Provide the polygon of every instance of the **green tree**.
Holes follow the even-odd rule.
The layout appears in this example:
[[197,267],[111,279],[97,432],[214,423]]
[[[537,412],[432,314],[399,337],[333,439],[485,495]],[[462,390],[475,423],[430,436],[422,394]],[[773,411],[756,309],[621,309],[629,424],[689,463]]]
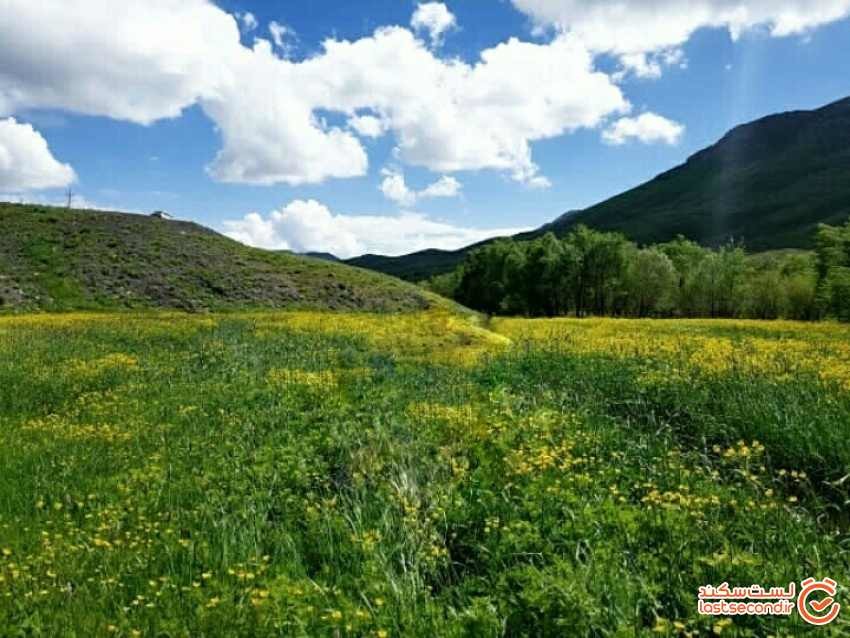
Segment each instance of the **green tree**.
[[578,316],[584,316],[588,311],[598,315],[605,315],[616,294],[620,290],[624,280],[627,250],[634,245],[617,233],[603,233],[579,225],[567,238],[566,242],[572,246],[577,263],[577,268],[573,284],[574,307]]
[[564,274],[562,268],[563,244],[551,233],[547,233],[542,237],[531,242],[528,246],[525,265],[524,280],[528,311],[534,315],[555,316],[561,313],[564,306],[565,290]]
[[630,313],[642,317],[669,314],[673,309],[678,288],[678,274],[671,259],[658,248],[648,248],[636,251],[629,257],[626,273],[626,288]]
[[678,277],[678,282],[675,303],[675,308],[678,314],[689,316],[694,316],[699,314],[700,293],[697,287],[693,285],[694,277],[701,262],[709,254],[709,250],[679,235],[675,240],[659,245],[658,249],[670,258],[676,270]]
[[697,300],[698,314],[711,317],[732,317],[737,315],[741,304],[741,287],[745,273],[745,255],[742,249],[730,244],[718,250],[709,252],[701,261],[687,284],[688,294]]
[[830,314],[842,321],[850,321],[850,220],[844,226],[836,227],[825,225],[820,225],[816,239],[817,269],[819,278],[818,297],[821,305],[826,313]]

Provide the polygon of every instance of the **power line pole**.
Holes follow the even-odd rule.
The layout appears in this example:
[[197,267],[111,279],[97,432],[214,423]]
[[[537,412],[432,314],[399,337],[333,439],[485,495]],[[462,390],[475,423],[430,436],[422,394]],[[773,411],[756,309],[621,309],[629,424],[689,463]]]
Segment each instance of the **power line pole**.
[[69,187],[66,192],[67,198],[66,209],[70,210],[72,201],[73,195],[72,189]]

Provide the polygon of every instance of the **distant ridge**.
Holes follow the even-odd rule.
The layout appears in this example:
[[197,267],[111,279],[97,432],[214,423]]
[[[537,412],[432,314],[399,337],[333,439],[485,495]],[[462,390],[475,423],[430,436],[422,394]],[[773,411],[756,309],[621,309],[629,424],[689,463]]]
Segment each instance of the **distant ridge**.
[[383,275],[324,260],[250,248],[195,223],[134,214],[73,210],[42,206],[0,203],[0,310],[57,310],[138,307],[196,310],[239,308],[298,308],[332,310],[395,311],[419,309],[428,306],[431,299],[416,287]]
[[307,252],[301,254],[304,256],[319,259],[332,262],[340,262],[341,260],[333,254],[325,252]]
[[[691,156],[686,162],[629,191],[582,211],[571,211],[539,229],[516,236],[526,240],[551,231],[562,237],[579,223],[605,231],[618,231],[642,245],[670,240],[681,234],[706,246],[716,246],[732,239],[743,242],[747,249],[755,252],[786,248],[810,248],[818,223],[841,224],[850,216],[850,97],[815,110],[776,114],[734,128],[717,143]],[[460,263],[473,246],[456,251],[423,251],[395,258],[368,255],[348,262],[414,281],[450,271]]]

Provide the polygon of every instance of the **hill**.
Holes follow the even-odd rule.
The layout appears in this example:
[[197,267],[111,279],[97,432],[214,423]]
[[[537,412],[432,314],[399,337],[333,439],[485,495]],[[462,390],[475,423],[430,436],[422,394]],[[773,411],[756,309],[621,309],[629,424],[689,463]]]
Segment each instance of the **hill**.
[[310,257],[327,261],[336,262],[342,261],[339,258],[332,254],[327,252],[307,252],[301,254],[306,257]]
[[238,308],[292,308],[342,310],[389,311],[420,309],[430,304],[427,297],[415,287],[382,275],[319,259],[250,248],[198,224],[123,213],[73,210],[52,207],[0,203],[0,309],[38,309],[53,310],[134,307],[156,307],[192,310]]
[[436,249],[429,249],[406,255],[394,257],[370,254],[350,259],[345,262],[351,265],[376,271],[411,281],[421,281],[434,275],[451,271],[463,260],[467,252],[487,242],[484,242],[455,251],[448,251]]
[[[551,230],[561,237],[580,223],[599,230],[620,232],[642,245],[670,240],[680,234],[710,247],[735,239],[752,251],[792,248],[810,249],[818,223],[841,224],[850,214],[850,97],[812,111],[795,111],[770,116],[735,128],[717,143],[691,156],[686,162],[644,184],[590,208],[570,212],[535,231],[518,235],[519,239],[533,238]],[[452,270],[472,247],[453,252],[424,251],[397,258],[357,258],[353,263],[409,279],[425,278]]]

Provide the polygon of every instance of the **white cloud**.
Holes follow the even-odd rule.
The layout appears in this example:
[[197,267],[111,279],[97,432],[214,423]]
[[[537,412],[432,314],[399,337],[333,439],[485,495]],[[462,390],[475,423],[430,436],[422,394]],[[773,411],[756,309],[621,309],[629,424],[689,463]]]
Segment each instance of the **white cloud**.
[[462,184],[455,178],[451,176],[442,176],[440,179],[428,186],[417,195],[421,198],[451,198],[459,196],[462,189]]
[[[67,204],[67,197],[64,193],[50,194],[31,191],[25,192],[6,192],[0,191],[0,202],[7,202],[58,207],[64,208]],[[104,211],[109,212],[121,212],[135,214],[147,215],[151,212],[137,210],[112,204],[108,205],[101,202],[89,200],[85,195],[74,192],[72,194],[71,207],[75,209]]]
[[242,23],[242,27],[245,32],[250,32],[258,29],[259,23],[253,13],[249,12],[245,12],[243,13],[236,13],[235,15],[240,22]]
[[575,34],[594,52],[607,52],[619,55],[629,55],[655,52],[678,47],[686,42],[694,32],[703,27],[726,28],[736,40],[744,31],[761,26],[766,27],[771,35],[779,37],[805,33],[815,28],[846,17],[850,14],[850,0],[694,0],[684,3],[680,0],[642,0],[638,2],[625,2],[621,0],[512,0],[514,5],[541,25],[549,25]]
[[239,220],[225,221],[223,227],[226,235],[246,244],[268,249],[286,249],[298,252],[329,252],[341,258],[347,258],[366,253],[389,255],[399,255],[428,248],[455,249],[492,237],[510,235],[528,229],[512,228],[480,229],[456,226],[433,220],[416,212],[389,216],[336,214],[316,200],[296,200],[266,216],[254,212]]
[[220,85],[215,96],[201,101],[203,108],[219,127],[224,146],[209,167],[210,174],[219,181],[265,185],[284,183],[295,185],[321,182],[329,178],[345,178],[365,175],[368,167],[368,156],[357,138],[349,132],[337,127],[326,127],[314,114],[321,85],[301,70],[304,65],[291,63],[275,56],[268,41],[257,40],[253,49],[246,49],[228,62],[233,73],[226,83]]
[[5,0],[0,7],[0,116],[31,108],[59,109],[147,124],[163,118],[175,117],[200,98],[214,95],[216,87],[230,76],[230,60],[240,52],[239,32],[235,18],[203,0],[148,0],[144,2],[115,2],[111,0]]
[[15,193],[34,190],[67,186],[75,180],[75,174],[70,165],[57,161],[52,154],[45,139],[31,125],[17,122],[14,118],[0,119],[0,189]]
[[[484,169],[507,171],[517,180],[536,186],[544,181],[531,155],[530,143],[586,127],[596,127],[610,115],[626,112],[630,106],[609,76],[594,70],[592,55],[574,37],[562,36],[540,45],[512,39],[482,52],[476,64],[438,57],[407,28],[380,28],[371,36],[354,41],[327,40],[320,54],[299,62],[279,58],[268,40],[256,39],[253,48],[242,47],[236,18],[204,0],[151,0],[116,4],[110,0],[6,0],[0,8],[0,117],[27,108],[61,109],[146,124],[176,115],[198,103],[217,126],[223,146],[208,169],[213,178],[229,182],[294,185],[365,175],[369,158],[353,131],[325,124],[315,113],[328,110],[352,118],[369,111],[396,140],[398,161],[444,173]],[[353,120],[349,125],[359,134],[377,133],[376,123]]]
[[436,172],[453,172],[461,170],[496,169],[508,171],[519,181],[531,181],[540,171],[531,158],[530,141],[555,137],[582,127],[594,127],[607,115],[629,110],[621,92],[606,75],[594,71],[589,54],[571,38],[559,38],[549,44],[537,45],[513,39],[482,52],[480,61],[474,65],[437,59],[403,28],[380,29],[373,37],[353,42],[328,42],[325,55],[309,62],[332,68],[347,93],[336,96],[352,108],[370,108],[379,114],[396,138],[398,159],[406,163],[425,167]]
[[550,180],[544,176],[540,175],[537,175],[526,181],[525,185],[532,189],[547,189],[552,185]]
[[678,143],[685,129],[683,125],[653,113],[644,113],[634,118],[629,117],[619,119],[607,128],[602,135],[605,142],[612,145],[622,145],[631,140],[636,140],[645,144],[660,143],[674,145]]
[[450,12],[446,5],[440,2],[428,2],[419,4],[412,17],[410,23],[412,28],[416,31],[425,31],[428,33],[432,46],[438,46],[442,41],[443,35],[449,30],[457,27],[456,17]]
[[386,133],[386,124],[382,119],[369,115],[349,117],[348,126],[357,132],[360,136],[371,138],[376,138],[380,137]]
[[[240,43],[240,26],[256,28],[246,13],[237,18],[207,0],[148,0],[139,3],[104,0],[5,0],[0,3],[0,118],[28,109],[64,110],[145,124],[180,115],[185,108],[198,104],[215,124],[223,144],[208,170],[214,178],[228,182],[295,185],[366,175],[369,160],[360,138],[391,134],[395,138],[398,161],[442,173],[484,169],[499,170],[534,188],[549,184],[532,158],[531,143],[585,128],[596,128],[613,116],[628,114],[630,106],[612,76],[594,70],[594,56],[606,52],[620,57],[630,71],[651,78],[671,64],[682,64],[681,46],[700,27],[723,27],[736,37],[744,30],[762,25],[775,37],[805,32],[850,14],[850,0],[693,0],[684,11],[679,0],[513,0],[514,4],[542,24],[555,25],[557,35],[547,43],[529,43],[513,38],[483,51],[474,63],[439,57],[409,29],[391,26],[354,41],[327,40],[318,54],[300,62],[280,58],[268,40],[258,38],[250,49]],[[412,21],[415,28],[437,41],[456,21],[442,3],[421,3]],[[327,110],[349,119],[346,127],[330,126],[316,114]],[[283,31],[270,36],[288,45]]]
[[404,207],[412,206],[416,200],[416,193],[409,189],[407,185],[403,174],[397,172],[387,171],[383,171],[384,177],[379,187],[384,196]]
[[451,176],[443,176],[420,191],[411,190],[406,183],[403,173],[393,170],[385,169],[381,172],[384,177],[379,187],[385,197],[406,208],[412,206],[421,199],[434,198],[449,198],[458,197],[462,190],[462,184],[455,178]]
[[295,31],[287,25],[272,21],[269,25],[269,32],[276,47],[280,50],[284,57],[289,57],[294,49],[294,42],[297,37]]

